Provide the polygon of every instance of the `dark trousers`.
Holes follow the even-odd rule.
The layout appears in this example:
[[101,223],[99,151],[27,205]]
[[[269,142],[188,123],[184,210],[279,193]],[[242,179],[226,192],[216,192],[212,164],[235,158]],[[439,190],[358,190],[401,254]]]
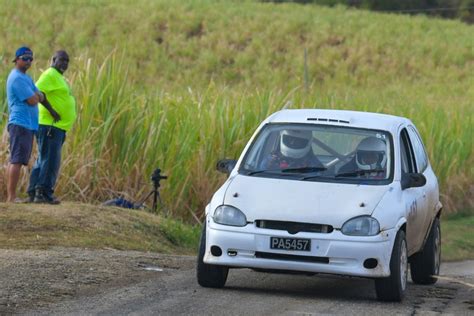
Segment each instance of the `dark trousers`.
[[34,195],[36,189],[43,189],[44,194],[51,195],[53,194],[56,182],[59,172],[61,157],[61,151],[66,135],[65,131],[52,126],[43,125],[39,125],[37,136],[37,140],[38,156],[33,167],[30,177],[30,181],[28,189],[28,193],[30,196]]

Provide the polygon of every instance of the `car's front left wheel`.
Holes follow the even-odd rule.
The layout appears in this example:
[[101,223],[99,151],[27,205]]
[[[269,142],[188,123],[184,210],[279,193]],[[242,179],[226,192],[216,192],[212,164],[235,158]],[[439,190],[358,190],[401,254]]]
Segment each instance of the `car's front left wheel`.
[[200,285],[204,287],[218,288],[222,288],[225,284],[227,279],[229,267],[207,264],[203,261],[205,253],[206,245],[206,224],[204,224],[203,229],[201,234],[197,265],[197,280]]
[[408,263],[407,246],[404,230],[399,230],[396,237],[393,248],[390,263],[390,276],[386,278],[376,279],[375,282],[376,294],[378,299],[384,301],[401,301],[404,295],[407,284]]

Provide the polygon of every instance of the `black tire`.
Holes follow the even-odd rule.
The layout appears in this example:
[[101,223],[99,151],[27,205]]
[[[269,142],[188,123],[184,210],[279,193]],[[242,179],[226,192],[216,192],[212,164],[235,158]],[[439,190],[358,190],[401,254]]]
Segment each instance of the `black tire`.
[[229,268],[224,266],[212,265],[204,263],[203,260],[205,254],[206,244],[206,224],[204,224],[200,240],[199,252],[197,262],[197,280],[199,284],[204,287],[216,288],[220,288],[224,287],[227,279],[228,273]]
[[407,282],[408,265],[407,254],[407,247],[405,233],[403,230],[399,230],[396,237],[394,244],[390,261],[390,267],[391,275],[388,277],[375,280],[375,286],[377,298],[382,301],[401,301],[405,293]]
[[414,283],[427,285],[437,283],[437,275],[439,275],[441,255],[441,232],[439,219],[436,217],[433,223],[427,240],[422,250],[414,255],[410,259],[410,265],[411,277]]

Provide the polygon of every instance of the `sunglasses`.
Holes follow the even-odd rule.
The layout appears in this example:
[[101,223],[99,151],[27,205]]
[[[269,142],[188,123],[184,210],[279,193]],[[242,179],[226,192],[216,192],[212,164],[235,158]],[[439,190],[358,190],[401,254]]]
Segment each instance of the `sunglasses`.
[[21,56],[17,58],[21,59],[23,61],[28,61],[32,62],[33,61],[33,57],[31,56]]

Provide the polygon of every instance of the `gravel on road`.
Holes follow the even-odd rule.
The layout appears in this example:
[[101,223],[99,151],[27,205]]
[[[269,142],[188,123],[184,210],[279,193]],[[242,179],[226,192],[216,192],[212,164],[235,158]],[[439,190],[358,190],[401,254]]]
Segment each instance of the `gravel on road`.
[[307,314],[356,314],[379,315],[382,311],[386,315],[442,314],[467,315],[474,313],[474,261],[442,263],[440,280],[433,286],[416,285],[410,282],[405,299],[402,303],[376,302],[372,280],[324,275],[312,277],[260,273],[245,269],[231,271],[228,283],[224,289],[207,289],[198,286],[195,277],[195,257],[131,251],[105,250],[93,250],[73,248],[56,248],[48,250],[0,250],[0,315],[17,313],[38,315],[65,314],[157,314],[191,314],[195,315],[222,314],[280,314],[284,315]]

